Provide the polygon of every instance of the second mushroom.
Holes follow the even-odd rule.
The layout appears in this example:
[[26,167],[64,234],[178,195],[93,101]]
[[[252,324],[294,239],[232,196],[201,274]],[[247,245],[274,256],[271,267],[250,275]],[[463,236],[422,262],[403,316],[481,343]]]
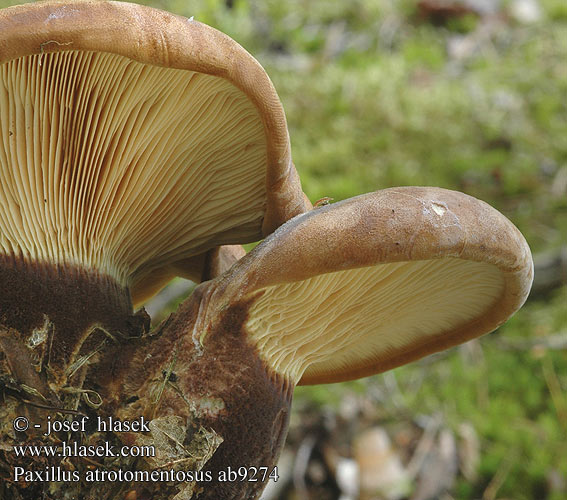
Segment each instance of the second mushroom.
[[[120,415],[143,414],[154,420],[172,415],[212,430],[224,440],[205,467],[215,479],[228,468],[238,470],[240,466],[273,469],[286,434],[294,385],[337,382],[382,372],[494,330],[523,304],[532,279],[531,253],[521,234],[505,217],[483,202],[457,192],[436,188],[407,187],[384,190],[350,199],[300,215],[283,225],[225,273],[200,285],[163,326],[158,337],[119,367],[128,373],[117,377],[124,385],[115,391]],[[256,499],[265,484],[261,482],[225,482],[214,479],[197,498]],[[132,393],[138,397],[128,406],[118,404]],[[174,373],[174,381],[164,387],[164,375]]]

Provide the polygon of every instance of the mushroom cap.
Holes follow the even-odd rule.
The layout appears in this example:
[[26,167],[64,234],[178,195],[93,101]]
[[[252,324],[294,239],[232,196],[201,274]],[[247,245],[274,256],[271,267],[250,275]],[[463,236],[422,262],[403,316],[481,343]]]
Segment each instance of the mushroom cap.
[[155,294],[155,290],[164,286],[175,277],[182,277],[197,283],[210,280],[219,276],[231,267],[232,265],[246,254],[245,249],[240,245],[224,245],[212,249],[205,253],[179,261],[171,265],[160,268],[145,276],[144,280],[136,283],[136,287],[132,290],[132,300],[135,306],[145,303],[149,299]]
[[123,2],[101,1],[45,1],[0,10],[0,241],[0,253],[19,256],[27,260],[77,264],[109,274],[121,284],[134,287],[142,282],[143,295],[149,294],[148,275],[166,276],[168,270],[219,245],[256,241],[293,216],[309,208],[290,156],[290,145],[284,112],[273,85],[259,63],[233,40],[209,26],[156,9]]
[[464,194],[439,188],[419,187],[401,187],[375,192],[316,209],[292,219],[267,238],[220,279],[210,300],[225,308],[229,304],[250,303],[244,328],[268,366],[302,384],[337,382],[378,373],[493,331],[518,309],[527,297],[534,276],[530,250],[523,236],[507,218],[485,203]]

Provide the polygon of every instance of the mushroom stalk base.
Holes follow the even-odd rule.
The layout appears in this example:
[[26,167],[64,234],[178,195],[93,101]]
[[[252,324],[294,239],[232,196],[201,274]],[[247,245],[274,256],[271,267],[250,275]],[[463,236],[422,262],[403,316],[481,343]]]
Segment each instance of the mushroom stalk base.
[[[26,352],[36,371],[47,373],[50,387],[56,390],[70,382],[73,376],[86,364],[95,361],[105,346],[123,342],[127,339],[140,336],[147,327],[148,320],[139,315],[134,317],[128,290],[120,286],[111,277],[71,265],[58,265],[39,262],[32,262],[9,256],[0,256],[0,326],[20,332],[18,341],[21,345],[22,353]],[[4,343],[17,341],[13,338]]]
[[[155,423],[175,416],[188,429],[184,436],[187,441],[199,429],[214,433],[222,442],[203,469],[209,475],[207,480],[199,484],[194,498],[200,500],[251,500],[259,497],[269,478],[261,481],[262,471],[267,470],[268,476],[274,469],[287,433],[293,386],[288,380],[272,371],[260,358],[256,350],[249,342],[243,326],[247,318],[249,303],[234,304],[224,311],[217,311],[215,325],[202,337],[193,328],[207,301],[206,297],[211,290],[207,283],[196,289],[193,294],[163,326],[157,338],[149,342],[148,348],[138,348],[129,363],[116,363],[126,368],[126,376],[118,376],[122,387],[108,385],[110,393],[118,396],[116,414],[123,418],[144,415]],[[148,491],[148,485],[140,485],[138,498],[174,498],[162,495],[162,490]],[[246,471],[252,481],[230,478],[227,473],[231,471]],[[147,438],[137,433],[130,436],[131,443],[142,444]]]
[[[288,430],[293,383],[269,368],[249,341],[245,329],[250,304],[239,303],[213,313],[214,321],[203,336],[194,328],[201,323],[213,286],[209,282],[198,287],[190,298],[154,332],[123,344],[109,346],[107,353],[87,368],[81,379],[83,393],[74,395],[75,405],[69,405],[70,398],[61,398],[68,386],[51,391],[52,399],[35,398],[25,391],[28,384],[43,390],[41,374],[27,364],[23,374],[18,371],[22,363],[12,361],[27,354],[26,340],[37,325],[30,320],[18,323],[25,331],[0,327],[0,406],[0,444],[5,451],[0,452],[0,498],[29,498],[99,500],[134,498],[138,500],[251,500],[258,499],[274,470]],[[63,441],[86,447],[108,444],[114,449],[153,449],[151,454],[131,456],[18,457],[10,451],[16,444],[61,447]],[[92,470],[136,473],[174,474],[174,479],[140,480],[135,479],[96,481],[85,480],[86,474]],[[85,418],[90,423],[85,431],[44,433],[48,417],[53,421],[80,422]],[[96,428],[99,417],[102,421],[146,422],[149,428],[136,431]],[[52,475],[47,481],[29,482],[21,477],[15,481],[15,467]],[[25,416],[31,424],[42,423],[41,431],[14,432],[12,425],[18,416]],[[100,402],[95,408],[84,398],[85,388],[97,393]],[[176,472],[196,479],[179,480]],[[73,335],[71,322],[62,322],[69,330]],[[69,479],[75,470],[78,480]],[[74,325],[83,325],[76,316]],[[32,281],[26,283],[29,295]],[[3,267],[4,276],[10,276]],[[52,311],[45,305],[43,311]]]

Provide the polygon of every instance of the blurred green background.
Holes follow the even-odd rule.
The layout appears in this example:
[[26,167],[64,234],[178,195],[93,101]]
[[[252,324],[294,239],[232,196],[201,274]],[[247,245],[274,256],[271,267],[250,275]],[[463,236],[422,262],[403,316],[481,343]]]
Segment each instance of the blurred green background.
[[[306,193],[313,202],[326,195],[337,200],[386,187],[406,185],[430,185],[460,190],[486,201],[509,217],[525,235],[534,254],[556,254],[567,245],[567,0],[465,1],[354,0],[347,2],[292,0],[157,0],[142,2],[210,24],[237,40],[262,63],[276,86],[288,118],[293,156]],[[305,416],[332,414],[337,421],[348,421],[353,440],[364,426],[381,425],[388,429],[402,458],[415,444],[403,442],[400,424],[414,425],[434,415],[454,437],[459,453],[459,471],[449,489],[435,498],[567,499],[567,288],[563,285],[535,294],[515,317],[493,334],[469,345],[383,375],[351,383],[297,389],[288,447],[295,450],[305,437]],[[473,429],[480,452],[472,474],[463,467],[463,422]],[[336,447],[343,456],[353,454],[348,442]],[[408,489],[415,499],[419,481],[414,476]],[[313,489],[313,498],[330,498],[324,489]],[[290,488],[281,498],[304,498]],[[345,410],[345,401],[351,401],[351,413]],[[1,7],[20,2],[0,1]]]

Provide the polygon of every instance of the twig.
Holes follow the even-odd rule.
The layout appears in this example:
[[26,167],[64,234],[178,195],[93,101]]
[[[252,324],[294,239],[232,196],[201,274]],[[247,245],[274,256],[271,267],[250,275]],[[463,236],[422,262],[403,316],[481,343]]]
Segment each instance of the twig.
[[308,493],[305,478],[308,465],[310,458],[316,443],[316,437],[313,435],[308,435],[302,442],[297,452],[293,472],[293,484],[298,493],[301,498],[308,498]]
[[528,350],[533,348],[540,347],[552,350],[560,350],[567,349],[567,331],[563,331],[561,332],[543,337],[522,339],[515,339],[498,337],[497,342],[498,346],[508,350]]
[[407,409],[407,405],[402,391],[401,391],[394,372],[390,371],[383,374],[383,378],[385,385],[390,397],[391,401],[397,409]]
[[178,351],[177,353],[177,345],[172,353],[172,357],[166,372],[164,375],[164,379],[160,386],[160,388],[153,402],[154,406],[153,416],[155,416],[159,407],[160,401],[164,391],[168,383],[173,370],[176,363]]
[[434,446],[434,439],[441,426],[442,420],[441,415],[435,415],[429,419],[425,427],[424,431],[408,464],[406,469],[410,478],[415,479],[418,475],[422,467],[426,457]]
[[561,286],[567,284],[567,247],[563,247],[556,251],[539,254],[534,257],[534,265],[535,269],[534,276],[534,282],[530,294],[530,299],[545,294],[552,290]]
[[498,492],[504,483],[514,463],[512,457],[516,455],[515,452],[513,452],[503,460],[500,466],[496,472],[494,476],[483,493],[482,500],[494,500],[496,497]]
[[542,369],[545,381],[552,398],[552,400],[560,422],[566,432],[567,432],[567,401],[562,392],[561,385],[556,373],[552,360],[548,357],[545,357],[542,364]]

